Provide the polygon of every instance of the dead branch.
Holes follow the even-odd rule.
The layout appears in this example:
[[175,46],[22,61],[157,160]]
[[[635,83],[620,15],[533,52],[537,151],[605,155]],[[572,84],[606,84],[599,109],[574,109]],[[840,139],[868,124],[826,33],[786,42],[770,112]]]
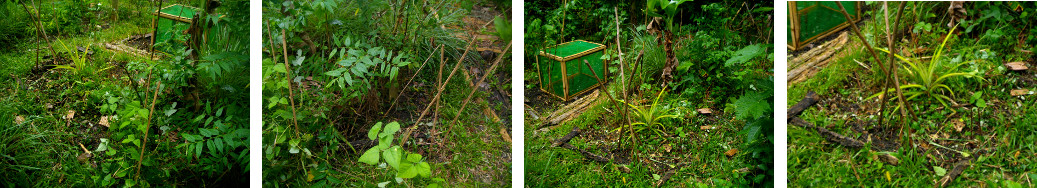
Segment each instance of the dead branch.
[[814,91],[809,91],[804,98],[804,99],[794,105],[788,110],[787,115],[787,122],[791,122],[793,118],[798,117],[801,113],[815,104],[819,101],[819,96]]
[[945,187],[952,183],[954,179],[956,179],[969,165],[970,167],[970,162],[971,158],[967,158],[959,161],[955,163],[954,168],[939,180],[938,185],[941,187]]
[[573,129],[565,136],[557,140],[553,141],[552,146],[553,147],[557,147],[564,144],[568,144],[571,140],[573,138],[581,133],[581,132],[578,127],[573,127]]

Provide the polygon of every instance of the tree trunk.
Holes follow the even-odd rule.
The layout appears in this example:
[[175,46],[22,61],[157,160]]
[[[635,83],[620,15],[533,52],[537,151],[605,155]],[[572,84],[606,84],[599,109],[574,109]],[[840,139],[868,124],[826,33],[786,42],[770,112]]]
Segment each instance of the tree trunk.
[[673,76],[673,72],[677,66],[677,61],[675,55],[673,51],[673,35],[671,31],[665,30],[666,31],[660,32],[663,36],[664,39],[663,42],[664,51],[666,52],[666,60],[661,76],[662,80],[661,84],[664,86],[668,85],[670,81],[672,81]]

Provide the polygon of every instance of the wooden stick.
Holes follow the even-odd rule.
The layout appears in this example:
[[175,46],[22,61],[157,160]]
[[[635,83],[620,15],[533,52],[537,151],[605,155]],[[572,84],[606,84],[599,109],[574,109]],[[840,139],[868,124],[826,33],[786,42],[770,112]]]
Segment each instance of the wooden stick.
[[[469,94],[466,98],[457,114],[453,120],[451,121],[451,125],[457,122],[458,119],[462,113],[466,106],[470,101],[476,90],[478,90],[479,84],[483,82],[488,76],[492,74],[501,60],[503,59],[504,55],[502,54],[497,57],[497,59],[486,72],[479,81],[475,83]],[[512,45],[512,42],[508,41],[510,42],[504,50],[504,53],[508,51]]]
[[788,109],[787,114],[787,122],[791,122],[791,120],[801,114],[801,113],[815,104],[819,101],[819,97],[816,93],[812,91],[808,91],[805,97],[800,101]]
[[[437,93],[432,100],[434,101],[438,100],[446,86],[449,81],[459,68],[461,66],[460,64],[468,53],[471,47],[475,43],[469,43],[461,57],[455,64],[455,66],[447,78],[443,83],[438,89]],[[421,121],[433,105],[428,105],[423,111],[419,117],[415,122],[413,126],[417,126]],[[408,135],[404,135],[404,139],[410,136]],[[474,36],[472,36],[470,40],[474,40]]]
[[153,100],[151,104],[150,110],[146,124],[145,134],[143,138],[143,142],[140,147],[141,153],[138,160],[136,176],[135,180],[139,180],[140,176],[140,171],[143,158],[146,144],[148,139],[148,135],[150,128],[150,124],[153,114],[155,105],[157,102],[157,96],[161,89],[161,81],[159,81],[156,86],[156,89],[153,96]]
[[421,73],[421,70],[425,68],[425,63],[428,63],[428,59],[432,59],[432,55],[436,55],[436,50],[438,50],[444,46],[442,45],[438,46],[440,47],[436,47],[436,49],[432,49],[432,53],[427,55],[429,56],[425,58],[425,62],[421,62],[421,66],[418,66],[418,71],[414,72],[414,74],[407,82],[407,84],[403,84],[403,88],[404,89],[400,90],[399,96],[396,96],[396,99],[392,100],[392,104],[388,106],[390,107],[389,108],[382,116],[384,117],[389,115],[389,110],[390,112],[395,105],[396,107],[396,102],[399,101],[399,98],[402,97],[404,92],[407,92],[407,87],[412,85],[410,84],[414,82],[414,78],[418,76],[418,73]]
[[287,75],[286,79],[288,82],[288,88],[290,96],[289,100],[290,99],[293,116],[292,118],[297,138],[301,137],[297,122],[297,118],[294,100],[294,95],[292,89],[292,84],[291,70],[289,65],[287,56],[288,56],[286,44],[286,32],[282,28],[282,35],[281,40],[282,38],[283,53],[283,57],[285,61],[283,62],[286,70],[286,75]]
[[402,91],[401,89],[401,94],[396,97],[393,102],[385,113],[383,113],[383,117],[387,117],[388,114],[393,108],[399,99],[401,97],[408,87],[413,81],[413,80],[420,72],[426,64],[435,53],[434,52],[435,51],[440,48],[444,46],[442,45],[441,45],[434,49],[433,49],[433,53],[428,56],[428,57],[414,74],[405,85],[405,86]]

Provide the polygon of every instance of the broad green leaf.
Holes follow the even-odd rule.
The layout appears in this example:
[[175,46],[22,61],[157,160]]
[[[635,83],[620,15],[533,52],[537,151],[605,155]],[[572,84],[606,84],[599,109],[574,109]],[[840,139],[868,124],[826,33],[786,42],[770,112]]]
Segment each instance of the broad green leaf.
[[416,163],[420,162],[420,161],[422,157],[420,154],[416,154],[412,153],[407,155],[407,161],[411,162],[412,163]]
[[365,164],[373,165],[377,163],[379,159],[379,150],[376,148],[370,148],[362,154],[358,160],[360,162],[367,163]]
[[381,122],[377,122],[369,131],[368,134],[368,138],[371,140],[375,140],[376,136],[381,132],[382,127],[382,123]]
[[341,76],[343,71],[349,70],[345,68],[340,68],[338,69],[326,72],[325,71],[325,75],[332,76],[332,77],[336,77]]
[[410,163],[402,163],[399,171],[398,172],[397,177],[407,179],[416,177],[418,174],[418,169],[415,167]]
[[729,67],[733,65],[738,64],[744,63],[760,55],[764,54],[768,49],[761,44],[756,44],[754,45],[750,45],[743,48],[735,52],[733,56],[725,62],[725,66]]
[[393,135],[398,131],[400,130],[400,125],[396,122],[392,122],[388,124],[387,124],[385,128],[385,133],[386,131],[387,135]]
[[380,149],[386,149],[390,147],[388,146],[391,146],[393,140],[393,136],[391,135],[382,135],[384,136],[380,136],[378,146],[376,146]]
[[224,151],[224,142],[222,138],[218,137],[213,142],[215,146],[219,152],[219,153],[223,153]]
[[214,156],[219,153],[214,141],[210,141],[206,142],[206,145],[211,154],[215,155]]
[[400,169],[400,163],[402,155],[402,150],[400,146],[395,146],[393,147],[388,149],[383,152],[382,153],[385,160],[388,165],[396,169]]
[[200,134],[205,137],[212,137],[212,136],[217,134],[220,133],[216,130],[204,128],[199,128]]
[[947,170],[941,167],[937,166],[933,166],[933,169],[937,176],[944,176],[946,174]]
[[431,168],[429,164],[430,163],[424,162],[420,162],[422,163],[418,163],[415,167],[412,168],[417,168],[418,172],[418,174],[422,176],[423,177],[430,177],[431,173]]
[[296,139],[293,139],[289,141],[290,148],[289,152],[293,154],[295,154],[299,152],[300,150],[298,145],[299,145],[300,140]]
[[204,146],[204,142],[197,142],[194,147],[195,149],[195,153],[197,157],[201,157],[201,153]]
[[95,150],[95,152],[102,152],[108,150],[108,148],[109,140],[105,138],[100,138],[100,143],[98,146]]

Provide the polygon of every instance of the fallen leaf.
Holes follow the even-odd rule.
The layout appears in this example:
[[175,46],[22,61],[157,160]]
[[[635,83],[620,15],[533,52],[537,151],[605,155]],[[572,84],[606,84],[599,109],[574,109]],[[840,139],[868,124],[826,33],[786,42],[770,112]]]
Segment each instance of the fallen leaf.
[[109,116],[102,116],[98,124],[102,125],[106,127],[110,127],[109,120]]
[[25,120],[26,119],[22,116],[16,116],[15,119],[15,124],[22,124]]
[[1029,90],[1025,89],[1015,89],[1010,92],[1011,96],[1020,96],[1029,94]]
[[708,126],[708,125],[706,126],[700,126],[700,129],[703,130],[707,130],[714,129],[714,127],[712,126]]
[[76,112],[73,110],[69,110],[64,117],[64,119],[68,119],[69,120],[73,119]]
[[1007,63],[1004,65],[1010,69],[1010,70],[1017,71],[1027,70],[1028,69],[1024,62],[1009,62],[1011,63]]
[[736,149],[732,149],[728,150],[728,151],[724,153],[727,157],[731,157],[735,155],[736,153],[737,155],[738,150]]
[[500,129],[500,134],[501,134],[503,139],[509,143],[511,143],[512,142],[510,136],[507,131],[503,128]]
[[952,120],[952,124],[957,132],[961,132],[965,125],[960,119],[954,119],[956,120]]
[[712,111],[708,108],[703,108],[695,110],[700,114],[709,115],[707,114],[712,114]]
[[[626,173],[630,173],[630,169],[625,165],[621,165],[618,167],[619,171]],[[625,181],[625,176],[624,178],[624,183]]]
[[888,182],[891,182],[891,177],[889,171],[886,171],[885,174],[885,176]]
[[51,103],[45,103],[44,106],[45,108],[49,109],[53,108],[53,104]]
[[882,161],[888,163],[886,164],[894,165],[894,166],[899,164],[899,159],[891,155],[887,154],[883,154],[878,156],[878,158]]

